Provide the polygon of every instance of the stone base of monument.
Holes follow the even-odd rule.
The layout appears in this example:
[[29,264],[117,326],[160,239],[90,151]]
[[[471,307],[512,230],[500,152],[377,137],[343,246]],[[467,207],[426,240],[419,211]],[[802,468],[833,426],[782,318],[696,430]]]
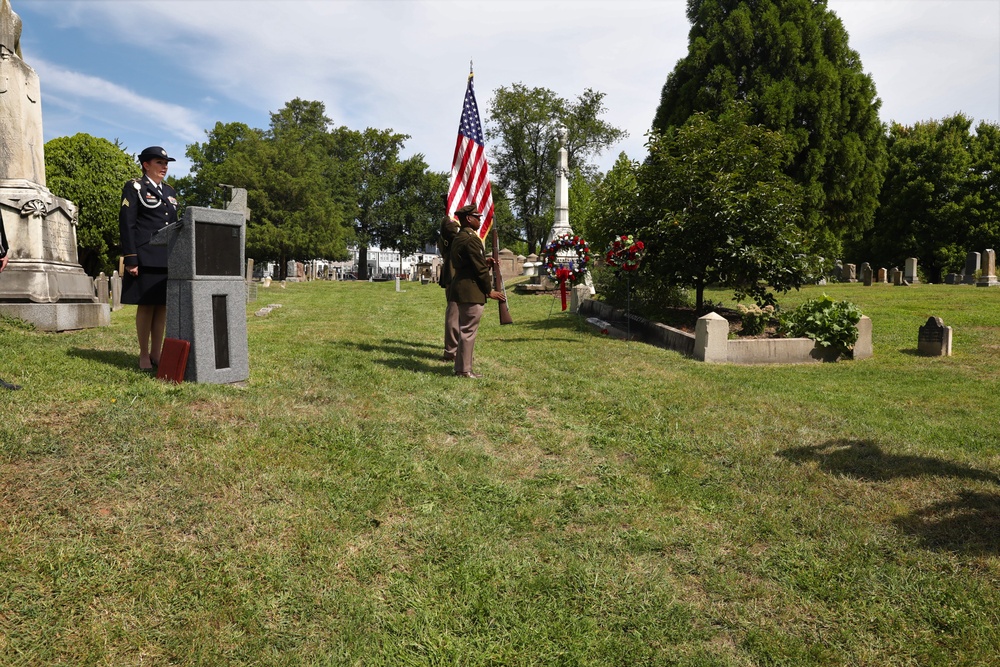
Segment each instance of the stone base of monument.
[[110,325],[110,314],[106,304],[100,304],[94,290],[94,283],[78,263],[76,241],[76,207],[72,202],[55,196],[44,186],[22,179],[0,179],[0,215],[10,246],[9,265],[0,277],[0,312],[25,320],[46,331],[73,330]]
[[996,275],[983,275],[977,280],[976,285],[978,287],[989,287],[1000,286],[1000,282]]
[[23,320],[32,324],[39,330],[54,332],[68,331],[106,326],[110,326],[110,304],[94,303],[0,303],[0,314]]
[[184,379],[188,382],[223,384],[242,382],[249,378],[249,358],[246,316],[246,299],[245,286],[241,281],[204,279],[200,280],[168,280],[166,337],[182,339],[191,342],[191,350]]

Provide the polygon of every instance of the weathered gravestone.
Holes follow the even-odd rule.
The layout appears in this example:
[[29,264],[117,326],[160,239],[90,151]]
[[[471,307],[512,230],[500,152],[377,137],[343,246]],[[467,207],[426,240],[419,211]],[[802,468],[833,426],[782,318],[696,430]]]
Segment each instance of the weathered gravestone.
[[911,285],[919,284],[919,278],[917,272],[917,258],[906,258],[905,263],[904,280]]
[[95,290],[97,298],[100,303],[106,304],[110,304],[110,282],[108,277],[102,272],[100,272],[98,277],[94,279]]
[[856,264],[844,264],[842,271],[841,280],[844,282],[848,282],[852,283],[857,282],[856,277]]
[[952,273],[948,273],[945,277],[945,284],[952,285],[961,284],[962,280],[962,276],[960,274]]
[[981,255],[977,252],[971,252],[967,254],[964,272],[964,284],[975,284],[977,279],[976,274],[981,268]]
[[893,267],[891,271],[891,281],[894,286],[904,286],[903,273],[897,267]]
[[928,356],[951,356],[952,350],[952,328],[944,326],[940,317],[930,317],[925,325],[919,327],[918,340],[918,353]]
[[866,286],[871,286],[873,283],[873,273],[870,265],[868,262],[864,262],[861,266],[860,271],[862,283]]
[[984,252],[981,273],[976,285],[980,287],[1000,286],[1000,281],[997,279],[995,267],[995,251],[992,249],[988,249]]
[[888,274],[887,269],[883,268],[878,269],[877,277],[877,281],[883,284],[888,282]]
[[122,307],[121,297],[122,289],[122,279],[118,270],[114,271],[110,280],[111,294],[111,311],[119,311]]

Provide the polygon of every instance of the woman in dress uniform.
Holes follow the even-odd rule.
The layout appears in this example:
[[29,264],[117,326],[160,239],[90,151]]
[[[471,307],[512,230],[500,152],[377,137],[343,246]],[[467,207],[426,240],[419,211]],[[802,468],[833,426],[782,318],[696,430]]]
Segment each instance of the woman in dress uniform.
[[163,181],[166,176],[169,162],[174,161],[162,147],[154,146],[143,150],[138,157],[143,171],[142,177],[128,181],[124,186],[119,223],[125,271],[123,278],[122,303],[137,304],[136,327],[140,350],[139,365],[140,369],[150,369],[159,363],[166,318],[167,246],[149,244],[153,234],[166,225],[177,221],[177,203],[175,190]]

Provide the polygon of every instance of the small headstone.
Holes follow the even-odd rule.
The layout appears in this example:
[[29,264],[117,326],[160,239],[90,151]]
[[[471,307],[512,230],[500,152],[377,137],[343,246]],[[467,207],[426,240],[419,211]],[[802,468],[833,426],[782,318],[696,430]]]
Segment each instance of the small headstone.
[[930,317],[925,325],[919,327],[918,340],[918,353],[928,356],[951,356],[952,348],[952,328],[944,326],[940,317]]
[[891,281],[894,286],[901,286],[903,283],[903,275],[901,271],[897,267],[893,267],[891,271]]
[[971,252],[967,254],[964,272],[964,284],[976,284],[976,274],[981,268],[981,255],[977,252]]
[[842,271],[842,281],[845,282],[851,282],[849,283],[857,282],[856,275],[856,264],[844,264]]
[[265,276],[262,282],[262,286],[265,288],[269,288],[273,279],[269,276]]
[[962,276],[959,274],[954,273],[950,273],[945,276],[945,284],[949,285],[953,285],[960,284]]
[[987,249],[984,254],[982,263],[981,274],[976,284],[979,287],[1000,286],[1000,281],[997,280],[995,262],[995,251],[992,249]]
[[119,311],[122,307],[121,297],[122,291],[122,279],[118,271],[114,271],[110,280],[112,302],[111,307],[111,311]]
[[246,277],[246,282],[249,283],[253,281],[254,263],[254,258],[247,258]]
[[905,265],[904,280],[910,284],[919,284],[919,279],[917,273],[917,258],[911,258],[913,257],[905,259]]
[[877,277],[877,281],[883,284],[888,282],[888,274],[887,269],[883,268],[878,269]]
[[866,286],[871,286],[873,283],[873,273],[870,265],[868,262],[864,262],[861,266],[860,271],[862,283]]
[[108,277],[102,272],[100,272],[98,277],[94,279],[96,293],[98,302],[106,304],[110,303],[110,282]]

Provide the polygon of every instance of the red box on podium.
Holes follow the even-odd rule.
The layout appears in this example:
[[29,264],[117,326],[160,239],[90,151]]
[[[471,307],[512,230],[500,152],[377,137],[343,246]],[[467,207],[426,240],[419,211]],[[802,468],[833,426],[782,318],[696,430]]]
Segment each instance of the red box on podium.
[[190,342],[185,340],[172,338],[164,338],[157,376],[158,379],[169,380],[178,383],[183,382],[190,350]]

